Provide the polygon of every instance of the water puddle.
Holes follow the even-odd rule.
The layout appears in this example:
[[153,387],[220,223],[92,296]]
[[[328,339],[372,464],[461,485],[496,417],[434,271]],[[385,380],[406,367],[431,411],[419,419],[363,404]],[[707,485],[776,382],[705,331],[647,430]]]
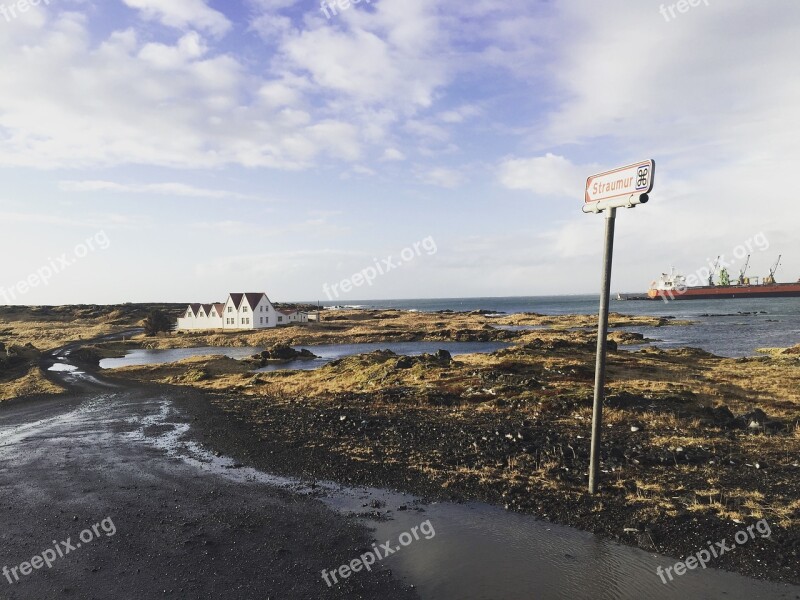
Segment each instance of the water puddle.
[[[64,363],[54,363],[47,371],[79,374],[81,373],[77,367],[73,365]],[[64,360],[62,357],[58,360]]]

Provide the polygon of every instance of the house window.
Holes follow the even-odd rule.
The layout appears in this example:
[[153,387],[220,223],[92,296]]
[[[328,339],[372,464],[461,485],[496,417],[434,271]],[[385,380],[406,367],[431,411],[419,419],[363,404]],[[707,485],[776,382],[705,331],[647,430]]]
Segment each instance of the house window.
[[269,317],[266,317],[266,322],[268,325],[269,321]]
[[283,317],[281,316],[278,317],[278,322],[282,322],[283,321]]
[[260,319],[260,323],[262,324],[264,323],[264,319],[262,316]]
[[248,313],[248,309],[245,305],[242,309],[242,312],[246,313],[247,311]]
[[229,306],[227,310],[229,313],[233,312],[233,307]]

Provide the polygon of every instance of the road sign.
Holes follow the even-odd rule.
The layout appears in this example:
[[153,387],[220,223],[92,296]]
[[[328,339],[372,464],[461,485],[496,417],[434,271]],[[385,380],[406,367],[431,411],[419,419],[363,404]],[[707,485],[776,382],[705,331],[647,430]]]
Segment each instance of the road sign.
[[605,395],[605,378],[611,278],[616,215],[617,208],[626,207],[630,208],[648,202],[654,181],[655,161],[649,160],[592,176],[587,179],[583,212],[590,213],[604,212],[606,221],[598,328],[591,444],[590,449],[589,492],[594,495],[598,490],[599,468],[601,449],[603,403]]
[[654,181],[655,163],[652,159],[599,174],[590,176],[586,181],[585,202],[590,203],[635,195],[647,194],[652,190]]

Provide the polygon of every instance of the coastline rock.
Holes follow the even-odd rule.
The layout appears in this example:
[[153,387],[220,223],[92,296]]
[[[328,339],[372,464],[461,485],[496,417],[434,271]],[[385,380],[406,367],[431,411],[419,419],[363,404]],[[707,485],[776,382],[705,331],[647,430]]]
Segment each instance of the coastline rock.
[[307,349],[296,350],[287,344],[276,344],[271,348],[256,355],[252,358],[260,360],[264,363],[272,361],[310,360],[318,357]]
[[440,366],[444,367],[449,366],[452,362],[452,357],[449,351],[440,349],[434,354],[423,354],[419,356],[401,356],[394,367],[399,370],[403,370],[412,368],[416,365],[420,364],[430,366]]

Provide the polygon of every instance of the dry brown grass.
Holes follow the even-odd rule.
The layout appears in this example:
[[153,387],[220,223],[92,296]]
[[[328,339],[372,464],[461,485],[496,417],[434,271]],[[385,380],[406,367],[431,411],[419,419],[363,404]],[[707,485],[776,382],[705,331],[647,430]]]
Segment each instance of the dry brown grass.
[[37,367],[33,367],[22,377],[9,382],[3,382],[0,386],[0,401],[3,401],[25,396],[44,394],[57,394],[64,391],[62,388],[52,383],[44,377],[43,372]]
[[127,329],[129,327],[106,324],[62,323],[27,321],[0,321],[0,328],[10,332],[7,339],[15,344],[22,345],[30,343],[40,350],[45,351],[54,349],[74,341],[86,340]]

